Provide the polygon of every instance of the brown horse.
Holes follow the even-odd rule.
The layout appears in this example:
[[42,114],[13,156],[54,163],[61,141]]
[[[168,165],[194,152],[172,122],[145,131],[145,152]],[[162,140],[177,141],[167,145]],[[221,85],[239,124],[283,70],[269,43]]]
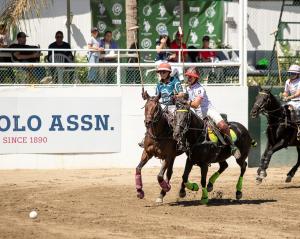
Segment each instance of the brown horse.
[[[147,100],[145,107],[145,125],[147,130],[144,142],[144,150],[141,157],[141,161],[136,168],[136,173],[135,177],[137,193],[137,197],[141,199],[144,198],[144,194],[142,180],[141,171],[144,165],[154,156],[158,158],[162,159],[162,165],[159,173],[157,177],[158,182],[161,187],[161,191],[159,196],[155,202],[163,202],[163,198],[166,194],[171,188],[170,184],[170,180],[173,172],[173,165],[175,157],[183,153],[176,150],[176,141],[173,140],[172,133],[172,128],[169,124],[167,119],[166,114],[159,103],[160,95],[155,97],[150,97],[146,91],[143,98]],[[164,179],[164,175],[167,169],[166,180]]]

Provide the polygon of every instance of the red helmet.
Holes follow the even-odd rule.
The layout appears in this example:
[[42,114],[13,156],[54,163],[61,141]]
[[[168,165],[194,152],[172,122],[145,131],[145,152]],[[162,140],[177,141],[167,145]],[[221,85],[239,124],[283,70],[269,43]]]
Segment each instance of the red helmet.
[[185,73],[185,76],[196,77],[194,78],[199,78],[200,76],[199,72],[196,67],[190,67],[190,69],[189,67]]
[[157,68],[157,72],[162,71],[167,71],[172,72],[171,65],[168,63],[160,63]]

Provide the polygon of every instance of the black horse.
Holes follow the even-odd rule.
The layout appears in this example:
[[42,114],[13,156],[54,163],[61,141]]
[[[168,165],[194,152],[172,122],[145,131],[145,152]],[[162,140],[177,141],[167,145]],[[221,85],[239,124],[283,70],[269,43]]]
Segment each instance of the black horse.
[[[208,140],[207,131],[207,124],[212,121],[205,121],[200,118],[191,110],[189,105],[182,101],[177,101],[177,108],[175,118],[175,127],[173,133],[173,138],[180,144],[187,145],[189,157],[186,162],[184,173],[182,177],[183,180],[179,194],[180,197],[185,197],[186,194],[185,187],[191,190],[198,190],[198,185],[195,183],[191,183],[188,181],[188,177],[192,168],[195,164],[201,167],[201,178],[202,194],[201,203],[205,204],[208,203],[208,192],[213,191],[213,185],[221,173],[228,167],[228,163],[226,161],[231,155],[231,148],[229,145],[225,145],[221,143],[214,143]],[[241,169],[239,178],[236,187],[236,198],[238,199],[242,198],[242,188],[243,176],[246,170],[247,165],[246,160],[253,141],[249,134],[248,130],[241,124],[237,122],[229,122],[230,127],[234,132],[237,137],[237,139],[235,143],[241,152],[241,157],[236,160]],[[210,177],[209,182],[206,187],[206,185],[208,166],[212,163],[219,163],[219,170]]]
[[291,121],[291,113],[287,105],[283,106],[281,104],[270,91],[270,89],[261,89],[258,94],[255,102],[253,106],[250,114],[252,118],[256,118],[260,113],[266,115],[268,123],[266,134],[267,134],[267,143],[265,151],[262,155],[260,165],[257,171],[257,182],[261,183],[263,179],[267,176],[266,169],[268,168],[272,155],[277,151],[283,148],[290,146],[297,146],[298,158],[297,162],[287,174],[286,182],[291,182],[292,178],[295,174],[300,164],[300,143],[297,139],[297,128],[296,124]]

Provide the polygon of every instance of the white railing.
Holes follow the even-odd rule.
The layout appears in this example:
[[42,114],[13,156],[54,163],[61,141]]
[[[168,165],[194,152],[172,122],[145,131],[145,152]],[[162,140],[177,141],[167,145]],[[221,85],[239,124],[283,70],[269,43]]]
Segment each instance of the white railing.
[[[149,61],[143,57],[144,53],[151,53],[156,54],[156,49],[116,49],[112,50],[107,50],[108,54],[100,54],[100,60],[114,60],[114,62],[103,62],[95,63],[81,62],[59,63],[54,61],[54,56],[51,62],[5,62],[0,62],[0,67],[61,67],[97,67],[101,68],[110,67],[115,67],[117,74],[117,85],[121,85],[121,69],[124,67],[129,68],[131,67],[145,69],[153,68],[153,72],[159,63],[153,60]],[[192,66],[199,67],[206,67],[219,68],[234,67],[241,68],[241,62],[236,52],[240,51],[237,49],[183,49],[185,50],[177,49],[166,50],[160,50],[167,52],[179,52],[178,57],[178,62],[169,63],[175,67],[184,67],[184,68]],[[233,58],[220,61],[208,62],[181,62],[182,51],[187,52],[193,52],[210,51],[228,53],[235,56]],[[58,52],[64,52],[71,51],[76,59],[81,58],[84,60],[88,49],[59,49],[37,48],[27,48],[23,49],[17,48],[0,48],[0,57],[6,55],[15,51],[22,52],[28,51],[33,52],[51,52],[52,56]],[[136,59],[139,55],[141,63],[128,63],[122,62],[122,59],[129,59],[131,58]],[[245,79],[243,81],[239,70],[239,82],[229,83],[235,85],[246,85]],[[217,85],[223,85],[221,83]]]

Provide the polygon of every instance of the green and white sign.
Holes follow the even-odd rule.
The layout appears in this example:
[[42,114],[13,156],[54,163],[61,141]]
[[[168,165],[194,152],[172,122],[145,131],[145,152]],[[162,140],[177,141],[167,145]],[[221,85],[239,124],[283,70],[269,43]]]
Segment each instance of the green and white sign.
[[92,22],[92,26],[96,26],[100,32],[100,37],[103,37],[104,33],[109,30],[112,31],[113,40],[117,42],[119,48],[126,48],[126,17],[125,4],[125,0],[112,0],[108,1],[102,0],[91,0]]
[[[202,45],[202,37],[205,35],[211,36],[212,43],[222,41],[224,8],[224,2],[220,1],[204,0],[206,1],[184,0],[183,19],[184,24],[183,28],[184,36],[184,42],[189,46],[193,46],[199,49]],[[144,1],[138,0],[138,20],[140,28],[139,29],[139,44],[140,48],[145,49],[155,48],[157,39],[162,32],[167,32],[171,40],[173,40],[180,24],[180,0],[172,0],[160,1],[154,0]],[[153,52],[147,57],[153,58]]]

